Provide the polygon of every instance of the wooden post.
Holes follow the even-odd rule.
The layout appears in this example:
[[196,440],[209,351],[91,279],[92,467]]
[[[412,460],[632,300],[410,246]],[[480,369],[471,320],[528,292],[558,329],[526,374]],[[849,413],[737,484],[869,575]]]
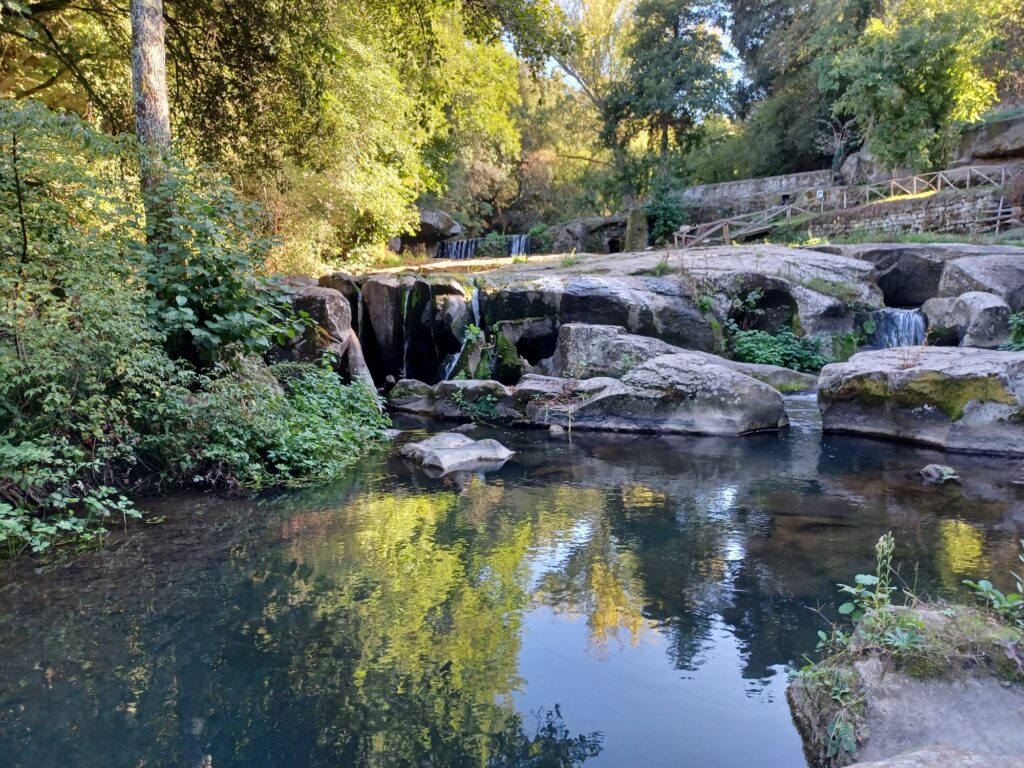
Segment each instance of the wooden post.
[[724,243],[726,245],[731,245],[730,234],[730,229],[727,221],[723,226],[722,230]]

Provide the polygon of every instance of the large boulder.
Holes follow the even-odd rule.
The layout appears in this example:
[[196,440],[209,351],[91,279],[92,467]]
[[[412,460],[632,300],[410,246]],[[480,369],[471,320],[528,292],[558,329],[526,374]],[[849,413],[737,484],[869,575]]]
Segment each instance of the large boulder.
[[[559,328],[557,344],[553,356],[539,362],[535,368],[536,372],[550,376],[579,378],[602,377],[621,378],[637,366],[655,358],[687,351],[658,339],[628,333],[620,326],[567,323]],[[762,381],[781,391],[788,392],[814,389],[818,377],[776,366],[742,363],[704,352],[689,351],[713,364],[722,366]]]
[[954,345],[996,349],[1009,339],[1009,321],[1011,310],[1008,304],[1000,297],[991,293],[972,291],[957,297],[929,299],[922,308],[928,322],[931,344]]
[[396,410],[443,418],[519,422],[540,425],[555,425],[575,429],[670,434],[742,435],[753,432],[776,430],[788,424],[781,393],[762,382],[718,364],[699,354],[682,352],[657,357],[630,370],[620,379],[597,377],[582,380],[531,375],[524,376],[513,389],[494,381],[446,381],[431,387],[418,382],[401,381],[391,393],[390,404]]
[[962,165],[979,162],[1010,161],[1024,160],[1024,115],[1016,115],[999,120],[994,120],[983,124],[967,127],[963,132],[957,164]]
[[309,323],[302,333],[293,338],[289,343],[271,348],[267,358],[276,363],[284,361],[318,363],[326,353],[330,353],[335,361],[336,369],[348,380],[373,386],[373,380],[367,367],[357,335],[352,331],[350,306],[347,299],[338,291],[313,284],[292,281],[289,298],[295,314],[308,315]]
[[908,441],[954,451],[982,453],[1024,455],[1024,353],[1000,352],[972,348],[928,347],[907,347],[859,353],[844,363],[827,365],[819,378],[819,403],[825,432],[841,432]]
[[913,243],[875,243],[863,244],[815,245],[813,250],[866,261],[874,265],[877,271],[877,281],[888,307],[918,306],[930,299],[940,295],[940,282],[947,264],[957,259],[1004,254],[1024,254],[1024,249],[1005,246],[996,246],[950,243],[927,244]]
[[959,296],[967,292],[976,291],[993,293],[1003,298],[1015,313],[1024,309],[1024,249],[1013,249],[989,255],[958,259],[949,263],[943,272],[939,287],[939,295],[945,297]]

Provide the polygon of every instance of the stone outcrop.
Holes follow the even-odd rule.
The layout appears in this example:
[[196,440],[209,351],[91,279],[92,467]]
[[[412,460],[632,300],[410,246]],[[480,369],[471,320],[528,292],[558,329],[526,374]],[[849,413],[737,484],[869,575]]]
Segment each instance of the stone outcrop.
[[515,454],[493,439],[474,440],[461,433],[449,432],[435,435],[419,442],[405,444],[398,450],[401,456],[415,460],[426,468],[438,470],[444,475],[450,472],[489,469],[499,469]]
[[952,243],[941,244],[877,243],[875,244],[824,245],[812,246],[813,250],[867,261],[876,267],[878,287],[882,290],[887,307],[918,306],[930,299],[940,295],[940,282],[947,264],[959,259],[996,255],[1024,255],[1024,249],[1009,247]]
[[995,349],[1007,341],[1009,337],[1010,306],[1000,297],[991,293],[972,291],[956,297],[929,299],[922,308],[929,325],[929,342],[934,345],[955,346],[965,346]]
[[318,363],[326,353],[332,353],[338,371],[350,382],[361,382],[372,387],[373,381],[363,356],[358,337],[352,330],[349,302],[339,291],[306,283],[300,284],[292,282],[289,299],[296,314],[308,314],[311,324],[286,345],[274,347],[267,355],[272,362],[284,361]]
[[852,768],[1024,768],[1024,759],[998,756],[966,751],[945,745],[939,744],[878,761],[856,763]]
[[[340,291],[348,301],[352,327],[358,335],[367,363],[378,388],[403,377],[433,382],[460,374],[512,383],[554,352],[560,325],[574,323],[620,326],[632,334],[660,340],[674,348],[718,353],[724,344],[723,327],[730,319],[742,326],[770,331],[789,326],[804,334],[849,333],[859,328],[867,311],[884,303],[870,263],[840,256],[773,246],[749,246],[741,248],[711,248],[682,253],[648,252],[608,255],[582,255],[571,263],[541,258],[458,279],[442,272],[412,275],[382,274],[356,278],[340,272],[322,277],[320,285]],[[474,324],[486,332],[486,340],[468,330]]]
[[939,287],[939,295],[945,297],[959,296],[967,292],[976,291],[992,293],[1002,297],[1014,312],[1024,310],[1024,249],[1007,249],[1002,252],[968,258],[958,259],[949,263],[943,272]]
[[848,433],[914,442],[952,451],[998,454],[1024,455],[1024,353],[1000,352],[970,348],[910,347],[859,353],[846,362],[825,366],[819,379],[819,402],[825,431]]
[[390,402],[395,410],[442,418],[505,421],[538,425],[556,425],[573,429],[670,434],[742,435],[753,432],[776,430],[788,424],[780,392],[760,381],[718,364],[699,354],[682,352],[654,358],[628,371],[621,379],[598,377],[581,380],[531,375],[524,376],[514,388],[492,381],[444,381],[432,387],[421,382],[401,381],[391,393]]
[[1017,115],[1003,119],[991,121],[980,125],[964,128],[957,165],[964,165],[981,162],[1003,162],[1024,161],[1024,115]]
[[[558,333],[557,345],[552,356],[539,362],[533,371],[550,376],[579,378],[602,377],[621,378],[637,366],[655,358],[687,351],[658,339],[630,334],[623,327],[569,323],[561,326]],[[722,366],[759,380],[783,392],[789,392],[813,389],[817,383],[817,377],[777,366],[744,363],[727,359],[708,353],[689,350],[688,354],[699,356],[713,364]]]
[[572,251],[592,253],[617,253],[623,251],[625,242],[627,219],[627,214],[616,214],[608,217],[591,217],[574,220],[553,228],[551,235],[551,252],[556,253],[568,253]]

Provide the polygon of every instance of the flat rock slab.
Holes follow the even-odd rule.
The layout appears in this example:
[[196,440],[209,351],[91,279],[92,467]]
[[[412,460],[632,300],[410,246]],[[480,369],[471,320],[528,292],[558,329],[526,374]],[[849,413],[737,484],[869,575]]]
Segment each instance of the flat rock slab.
[[[969,677],[963,680],[921,680],[887,669],[877,658],[855,664],[857,671],[869,692],[866,719],[868,739],[858,753],[858,760],[865,763],[891,758],[895,751],[901,753],[942,744],[978,758],[985,756],[990,762],[962,764],[994,766],[996,758],[1016,758],[1019,766],[1024,755],[1024,687],[1019,684],[1008,685],[993,677]],[[897,765],[915,766],[914,762],[886,763],[891,768]],[[940,764],[944,766],[962,765],[953,762]]]
[[447,432],[432,436],[422,441],[403,445],[399,451],[402,456],[417,461],[426,468],[439,470],[443,475],[452,472],[486,469],[500,469],[514,453],[495,440],[487,439],[478,441],[458,432]]
[[971,348],[907,347],[859,353],[846,362],[827,366],[820,372],[818,397],[824,430],[907,441],[954,451],[990,454],[1024,455],[1024,354]]
[[878,761],[856,763],[850,768],[1024,768],[1024,758],[1004,757],[961,750],[943,744],[939,744]]
[[750,376],[720,365],[701,353],[679,352],[652,358],[627,372],[621,379],[606,377],[579,379],[525,375],[513,389],[489,380],[445,381],[433,386],[414,381],[400,381],[389,396],[389,404],[396,410],[441,418],[501,421],[584,430],[670,434],[739,435],[762,431],[774,431],[788,424],[782,395],[774,388]]

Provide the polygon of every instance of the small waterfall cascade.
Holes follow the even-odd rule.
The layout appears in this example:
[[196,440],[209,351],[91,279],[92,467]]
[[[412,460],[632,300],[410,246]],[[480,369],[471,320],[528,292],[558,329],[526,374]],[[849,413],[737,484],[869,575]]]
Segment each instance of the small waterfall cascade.
[[482,240],[481,238],[473,238],[460,240],[442,242],[438,246],[435,254],[435,258],[442,259],[452,259],[457,260],[470,259],[476,256],[477,249]]
[[481,326],[480,303],[480,290],[478,285],[474,282],[472,285],[472,295],[470,304],[473,318],[473,324],[479,327]]
[[528,255],[530,251],[530,236],[526,234],[509,235],[510,247],[510,256],[514,257],[522,255]]
[[403,379],[408,377],[408,362],[409,340],[410,335],[408,321],[408,314],[409,300],[412,293],[412,288],[405,288],[403,292],[403,299],[401,316],[402,320],[403,350],[401,374]]
[[874,340],[877,345],[883,348],[914,346],[922,345],[926,338],[926,324],[923,312],[919,309],[901,309],[885,308],[874,313],[874,318],[877,325],[874,336]]

